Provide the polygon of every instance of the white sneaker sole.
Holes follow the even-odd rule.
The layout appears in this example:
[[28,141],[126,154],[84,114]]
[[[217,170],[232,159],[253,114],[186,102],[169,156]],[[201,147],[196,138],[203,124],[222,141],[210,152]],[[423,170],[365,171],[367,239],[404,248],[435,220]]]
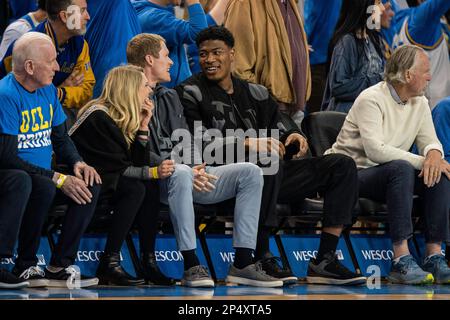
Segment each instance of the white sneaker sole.
[[417,285],[429,285],[433,284],[434,280],[433,274],[429,274],[424,277],[419,277],[415,279],[407,281],[403,279],[400,279],[394,276],[388,275],[387,279],[390,283],[397,284]]
[[228,275],[226,279],[226,282],[244,285],[259,287],[267,287],[271,288],[276,287],[282,287],[283,285],[283,281],[281,280],[276,280],[264,281],[245,278],[241,277],[233,276]]
[[29,282],[23,282],[12,284],[2,282],[1,284],[0,282],[0,289],[20,289],[29,287]]
[[49,284],[49,280],[47,279],[36,279],[32,280],[27,280],[28,283],[29,281],[29,288],[34,288],[47,287]]
[[337,279],[322,277],[307,277],[306,279],[307,283],[314,284],[318,284],[339,285],[361,285],[366,283],[367,279],[367,278],[362,276],[360,277],[349,279]]
[[298,278],[294,276],[289,277],[281,278],[280,277],[281,282],[282,280],[284,285],[296,284],[298,282]]
[[182,286],[197,288],[198,287],[210,288],[215,286],[214,281],[211,279],[197,280],[191,281],[183,280],[182,278],[181,283]]
[[[81,280],[77,283],[73,284],[75,288],[82,288],[94,286],[98,285],[99,280],[96,278],[92,278],[94,279],[85,280]],[[64,288],[68,288],[68,285],[66,280],[49,280],[48,288],[49,287]]]

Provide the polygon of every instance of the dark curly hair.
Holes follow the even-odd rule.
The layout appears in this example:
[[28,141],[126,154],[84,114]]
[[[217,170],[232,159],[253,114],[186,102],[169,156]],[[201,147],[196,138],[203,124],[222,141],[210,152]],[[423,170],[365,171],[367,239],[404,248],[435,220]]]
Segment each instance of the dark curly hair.
[[235,42],[233,34],[226,28],[222,26],[213,26],[205,29],[201,31],[198,35],[196,39],[196,43],[198,47],[205,41],[212,40],[220,40],[224,42],[225,44],[231,48],[233,48]]

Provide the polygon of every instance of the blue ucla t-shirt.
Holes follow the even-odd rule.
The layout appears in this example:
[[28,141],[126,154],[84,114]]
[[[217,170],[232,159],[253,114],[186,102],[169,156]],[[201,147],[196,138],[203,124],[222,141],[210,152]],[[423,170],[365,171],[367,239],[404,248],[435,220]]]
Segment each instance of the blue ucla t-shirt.
[[52,127],[58,126],[64,123],[66,117],[57,96],[57,91],[53,84],[43,88],[38,89],[34,92],[29,92],[22,87],[17,81],[12,73],[10,73],[0,81],[0,133],[18,136],[18,156],[27,162],[48,170],[51,168],[52,147],[51,138]]

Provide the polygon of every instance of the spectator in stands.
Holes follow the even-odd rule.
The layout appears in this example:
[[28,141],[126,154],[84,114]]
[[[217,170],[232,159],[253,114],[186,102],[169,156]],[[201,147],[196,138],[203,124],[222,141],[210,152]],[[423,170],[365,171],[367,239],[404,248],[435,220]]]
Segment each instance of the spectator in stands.
[[419,46],[426,50],[431,63],[431,72],[432,78],[426,92],[426,96],[430,101],[430,107],[434,108],[439,101],[446,97],[450,96],[450,74],[449,49],[448,44],[445,40],[445,32],[441,23],[441,19],[450,8],[450,1],[446,0],[407,0],[408,4],[410,8],[405,10],[405,17],[401,26],[399,26],[399,33],[393,47],[397,47],[406,44],[411,44]]
[[[443,146],[444,156],[447,162],[450,162],[450,96],[448,98],[441,100],[438,104],[432,111],[432,116],[437,135],[438,138]],[[450,265],[450,242],[447,242],[446,251],[446,258]]]
[[243,1],[233,0],[226,11],[224,24],[236,37],[236,53],[234,74],[244,80],[265,86],[278,103],[281,111],[286,113],[293,117],[301,119],[306,103],[310,96],[311,88],[311,75],[310,71],[307,38],[296,0],[249,0]]
[[[375,15],[379,15],[383,12],[384,8],[380,0],[343,0],[343,5],[341,10],[341,14],[330,48],[331,55],[329,73],[322,103],[321,110],[326,110],[343,112],[347,113],[352,106],[357,96],[365,89],[381,81],[385,63],[380,35],[376,28],[382,27],[376,22],[380,19]],[[378,9],[374,8],[373,13],[367,13],[370,7],[376,5]]]
[[30,12],[8,26],[6,30],[4,31],[0,46],[0,59],[2,59],[12,42],[16,41],[20,36],[29,31],[33,29],[47,18],[46,5],[46,0],[38,0],[38,7],[36,11]]
[[[32,190],[22,221],[19,235],[18,254],[13,273],[23,280],[30,282],[30,286],[61,286],[74,285],[75,280],[81,279],[80,286],[97,285],[98,279],[81,277],[78,270],[73,267],[80,238],[88,225],[94,212],[100,188],[101,179],[95,170],[83,161],[66,132],[65,116],[58,98],[56,89],[52,83],[53,78],[59,67],[56,61],[56,50],[50,37],[42,33],[30,32],[23,35],[15,44],[12,57],[13,61],[13,71],[0,81],[0,144],[2,148],[0,168],[23,170],[31,176]],[[53,252],[50,263],[45,272],[36,265],[38,261],[36,255],[39,245],[42,229],[57,189],[61,190],[68,198],[69,208],[65,216],[58,242]],[[67,164],[70,174],[64,174],[51,169],[52,151],[58,162]]]
[[[107,242],[96,273],[100,284],[126,286],[143,284],[145,280],[132,278],[120,265],[120,251],[125,238],[135,219],[138,225],[141,251],[144,255],[148,255],[154,251],[155,238],[158,231],[158,213],[159,193],[157,184],[151,183],[151,179],[166,178],[173,172],[173,165],[165,161],[157,167],[150,168],[149,152],[146,151],[148,140],[148,124],[152,115],[153,105],[148,97],[152,90],[141,68],[130,66],[121,66],[112,69],[106,78],[101,96],[90,102],[80,110],[79,118],[69,132],[83,157],[91,163],[101,175],[103,184],[100,198],[107,198],[113,209],[112,221],[108,233]],[[149,278],[157,276],[150,273]]]
[[443,146],[444,154],[444,158],[450,163],[450,96],[445,99],[441,100],[441,102],[434,108],[432,112],[432,116],[437,135],[438,138]]
[[383,50],[385,60],[389,59],[392,54],[393,50],[392,48],[393,44],[393,40],[396,33],[396,26],[393,22],[393,20],[395,13],[391,0],[383,0],[384,11],[381,13],[380,19],[381,29],[379,30],[381,33],[382,48]]
[[[252,262],[252,253],[256,246],[257,228],[263,183],[261,168],[249,163],[232,164],[213,167],[202,164],[191,167],[186,164],[177,164],[171,176],[160,181],[161,193],[161,201],[169,205],[176,238],[184,260],[184,270],[182,285],[193,287],[210,287],[215,286],[206,268],[200,264],[196,251],[195,213],[193,203],[208,204],[218,203],[236,197],[233,245],[236,251],[235,258],[226,281],[246,285],[270,287],[282,286],[283,282],[264,273],[258,264]],[[170,80],[169,70],[172,64],[164,39],[156,34],[141,34],[132,39],[128,45],[127,54],[130,63],[143,67],[150,85],[156,88],[153,98],[155,106],[155,112],[150,124],[152,150],[160,157],[160,162],[170,158],[177,142],[170,139],[175,130],[182,129],[190,136],[189,129],[183,114],[183,108],[175,90],[163,87],[159,84]],[[193,166],[196,154],[192,154],[188,164]],[[195,150],[191,143],[189,151]]]
[[141,33],[141,27],[135,10],[129,0],[116,0],[112,1],[96,0],[88,0],[88,9],[91,19],[88,24],[85,38],[89,45],[92,69],[94,73],[96,81],[93,93],[94,98],[100,97],[102,90],[104,79],[110,70],[115,67],[126,63],[126,47],[129,40],[136,35]]
[[[428,102],[424,96],[425,88],[431,79],[430,70],[430,63],[425,51],[417,46],[405,45],[396,50],[386,66],[386,80],[363,91],[350,111],[338,136],[337,141],[327,153],[338,153],[350,156],[356,161],[358,167],[359,189],[360,196],[387,203],[390,234],[393,244],[394,257],[391,271],[388,278],[391,282],[407,284],[432,283],[450,283],[450,272],[441,253],[441,242],[448,240],[450,200],[450,164],[443,159],[444,152],[435,132]],[[424,203],[426,254],[423,264],[419,266],[409,252],[407,241],[413,234],[411,215],[414,194],[421,195]],[[419,156],[409,151],[414,142],[418,146]]]
[[[38,25],[35,31],[49,35],[57,49],[57,62],[60,68],[56,73],[53,79],[53,83],[58,89],[58,96],[61,103],[66,109],[73,109],[68,114],[70,118],[69,124],[74,120],[77,110],[83,106],[92,96],[95,80],[90,63],[89,49],[88,44],[84,38],[87,22],[90,18],[87,9],[86,0],[47,0],[47,6],[48,20]],[[11,71],[11,56],[13,44],[11,44],[6,53],[0,66],[0,77],[4,77],[7,73]]]
[[305,30],[308,37],[308,42],[311,47],[309,54],[311,67],[312,87],[311,95],[306,108],[308,113],[320,111],[323,95],[325,88],[327,76],[328,47],[334,32],[339,16],[342,0],[336,0],[332,1],[324,0],[305,0]]
[[[219,130],[224,136],[225,144],[223,148],[215,144],[213,148],[219,152],[225,153],[228,148],[227,143],[238,147],[244,143],[248,152],[260,154],[269,151],[283,158],[287,148],[293,147],[294,151],[289,157],[297,160],[287,160],[280,163],[279,170],[272,175],[265,175],[255,260],[261,260],[262,268],[268,274],[281,279],[293,275],[287,270],[283,270],[277,263],[277,259],[269,252],[269,238],[272,228],[278,226],[275,208],[277,201],[295,204],[307,197],[321,192],[325,198],[323,227],[319,251],[316,259],[312,259],[309,265],[307,280],[311,283],[346,284],[356,284],[365,283],[365,278],[351,272],[336,259],[335,251],[343,227],[352,223],[352,211],[357,198],[357,177],[356,166],[351,158],[339,155],[302,159],[308,153],[308,144],[298,128],[288,116],[283,115],[265,87],[245,81],[231,75],[231,67],[235,54],[233,35],[225,27],[210,27],[199,34],[197,41],[199,48],[202,73],[189,79],[177,88],[191,132],[195,132],[194,121],[201,121],[204,128]],[[280,131],[280,140],[266,137],[260,132],[257,138],[238,139],[227,134],[227,129],[259,130],[264,129],[271,129]]]
[[163,37],[170,52],[170,57],[173,62],[173,66],[170,71],[171,77],[171,81],[165,85],[170,88],[172,88],[183,81],[191,75],[188,59],[186,52],[185,45],[190,45],[195,43],[195,39],[198,33],[207,27],[209,23],[222,24],[225,7],[229,0],[222,0],[216,4],[216,6],[209,15],[206,15],[201,5],[199,0],[185,0],[184,5],[188,12],[189,18],[189,22],[175,17],[174,6],[181,4],[182,0],[140,0],[133,3],[138,15],[141,26],[143,32],[157,34]]
[[[205,12],[208,26],[214,26],[223,24],[225,10],[230,0],[199,0]],[[186,50],[187,52],[190,69],[192,74],[196,74],[201,71],[199,63],[198,50],[197,46],[194,42],[188,45]],[[187,11],[185,11],[185,20],[188,18]]]
[[[31,191],[32,185],[31,179],[26,172],[19,170],[8,170],[0,169],[0,259],[13,257],[15,245],[16,244],[22,220]],[[27,287],[30,283],[20,278],[3,268],[0,268],[0,289],[18,289]],[[0,144],[0,159],[3,159],[3,146]]]

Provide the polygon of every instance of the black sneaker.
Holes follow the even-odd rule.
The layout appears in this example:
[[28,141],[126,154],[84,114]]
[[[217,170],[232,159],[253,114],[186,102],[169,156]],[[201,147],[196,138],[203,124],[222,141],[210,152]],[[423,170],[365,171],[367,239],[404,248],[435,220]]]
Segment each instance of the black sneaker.
[[298,278],[292,274],[292,273],[289,269],[282,267],[281,258],[270,255],[272,254],[267,254],[264,258],[260,260],[262,268],[268,275],[283,281],[283,285],[295,284],[298,280]]
[[29,282],[29,287],[33,288],[44,287],[48,286],[49,282],[44,271],[38,266],[32,266],[27,269],[23,270],[19,270],[15,268],[13,269],[13,273],[23,281]]
[[46,269],[46,276],[49,281],[48,287],[59,287],[72,289],[76,289],[98,285],[99,279],[95,277],[87,277],[80,274],[79,267],[72,265],[58,272],[52,272]]
[[308,283],[317,284],[346,285],[360,285],[366,283],[366,277],[354,273],[349,270],[339,262],[337,257],[333,251],[324,255],[324,259],[320,262],[312,258],[308,266],[307,277],[306,279]]
[[29,282],[23,280],[16,276],[12,273],[4,269],[0,269],[0,289],[18,289],[25,288],[29,286]]

